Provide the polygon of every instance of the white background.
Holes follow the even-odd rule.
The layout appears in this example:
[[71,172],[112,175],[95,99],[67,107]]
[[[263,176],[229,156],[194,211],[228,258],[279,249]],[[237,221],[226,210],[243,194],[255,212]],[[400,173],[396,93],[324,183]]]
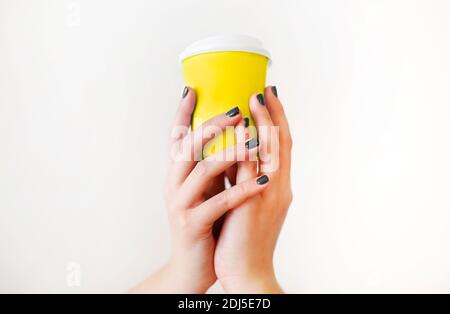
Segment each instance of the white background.
[[[160,0],[0,0],[0,292],[123,292],[164,263],[169,255],[169,236],[162,193],[166,159],[166,135],[183,86],[177,56],[183,48],[196,39],[219,33],[243,33],[260,38],[272,53],[274,61],[267,82],[276,84],[289,116],[295,143],[293,177],[294,200],[276,252],[276,266],[281,284],[289,292],[450,292],[450,143],[450,2],[446,0],[298,0],[262,1]],[[72,261],[81,266],[81,287],[68,287],[67,267]]]

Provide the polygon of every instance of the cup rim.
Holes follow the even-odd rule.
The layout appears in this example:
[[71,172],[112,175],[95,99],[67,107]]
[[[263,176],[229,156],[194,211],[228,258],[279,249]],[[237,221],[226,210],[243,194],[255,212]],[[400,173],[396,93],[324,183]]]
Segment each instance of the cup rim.
[[182,62],[190,57],[212,52],[247,52],[261,55],[269,59],[269,63],[271,63],[271,57],[269,51],[265,49],[261,41],[254,37],[243,35],[218,35],[205,38],[197,41],[188,46],[180,55],[178,59]]

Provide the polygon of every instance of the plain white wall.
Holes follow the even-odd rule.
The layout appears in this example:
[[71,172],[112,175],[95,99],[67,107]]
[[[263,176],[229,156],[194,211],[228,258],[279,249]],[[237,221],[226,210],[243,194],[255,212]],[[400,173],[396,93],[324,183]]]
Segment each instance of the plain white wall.
[[[446,0],[263,0],[191,1],[169,0],[0,0],[0,292],[122,292],[163,264],[169,254],[169,236],[161,190],[165,173],[166,135],[182,89],[178,53],[194,40],[216,33],[241,33],[259,37],[272,52],[274,61],[268,81],[277,85],[289,116],[295,141],[293,179],[295,199],[282,234],[276,256],[276,265],[281,283],[288,292],[450,292],[450,151],[449,146],[450,124],[450,2]],[[81,287],[67,286],[68,266],[72,261],[81,267]]]

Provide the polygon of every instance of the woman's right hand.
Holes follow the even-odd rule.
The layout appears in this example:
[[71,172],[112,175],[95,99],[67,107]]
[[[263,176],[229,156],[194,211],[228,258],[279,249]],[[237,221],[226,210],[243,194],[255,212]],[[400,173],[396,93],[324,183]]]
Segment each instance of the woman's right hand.
[[[179,107],[172,130],[170,163],[165,193],[172,236],[172,255],[170,261],[157,273],[137,287],[131,292],[142,293],[204,293],[217,280],[214,265],[214,256],[216,241],[213,235],[213,225],[228,211],[240,205],[251,197],[263,191],[267,187],[257,183],[257,177],[251,178],[226,190],[218,183],[217,178],[238,161],[238,157],[243,153],[249,158],[255,158],[257,151],[256,147],[247,148],[243,145],[236,145],[203,160],[201,158],[204,145],[217,135],[217,130],[222,131],[231,126],[243,125],[241,113],[235,108],[208,121],[195,131],[189,132],[192,114],[196,103],[195,91],[187,88],[183,94],[183,98]],[[211,134],[211,128],[215,129]]]
[[292,140],[289,129],[287,118],[275,87],[270,87],[265,89],[265,95],[254,95],[250,101],[250,108],[258,130],[260,145],[259,159],[258,163],[249,161],[239,163],[235,182],[238,184],[256,176],[266,175],[270,180],[270,185],[263,192],[256,195],[228,214],[224,222],[216,249],[215,261],[216,267],[216,273],[225,291],[232,293],[282,293],[274,272],[273,255],[280,232],[292,199],[292,193],[290,179]]

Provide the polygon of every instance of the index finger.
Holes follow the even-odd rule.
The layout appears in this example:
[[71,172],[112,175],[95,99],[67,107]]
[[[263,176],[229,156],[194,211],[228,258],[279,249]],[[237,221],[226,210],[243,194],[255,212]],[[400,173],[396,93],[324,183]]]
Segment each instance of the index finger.
[[196,102],[196,95],[194,90],[186,86],[183,91],[182,98],[180,102],[179,106],[175,115],[171,130],[170,141],[172,144],[185,137],[188,133],[190,124],[191,124],[192,116],[195,106]]
[[293,143],[288,121],[285,111],[281,102],[278,96],[278,89],[274,86],[268,86],[265,91],[266,107],[269,112],[273,122],[277,126],[279,126],[280,150],[280,164],[281,168],[290,171],[291,163],[291,155],[292,147]]

